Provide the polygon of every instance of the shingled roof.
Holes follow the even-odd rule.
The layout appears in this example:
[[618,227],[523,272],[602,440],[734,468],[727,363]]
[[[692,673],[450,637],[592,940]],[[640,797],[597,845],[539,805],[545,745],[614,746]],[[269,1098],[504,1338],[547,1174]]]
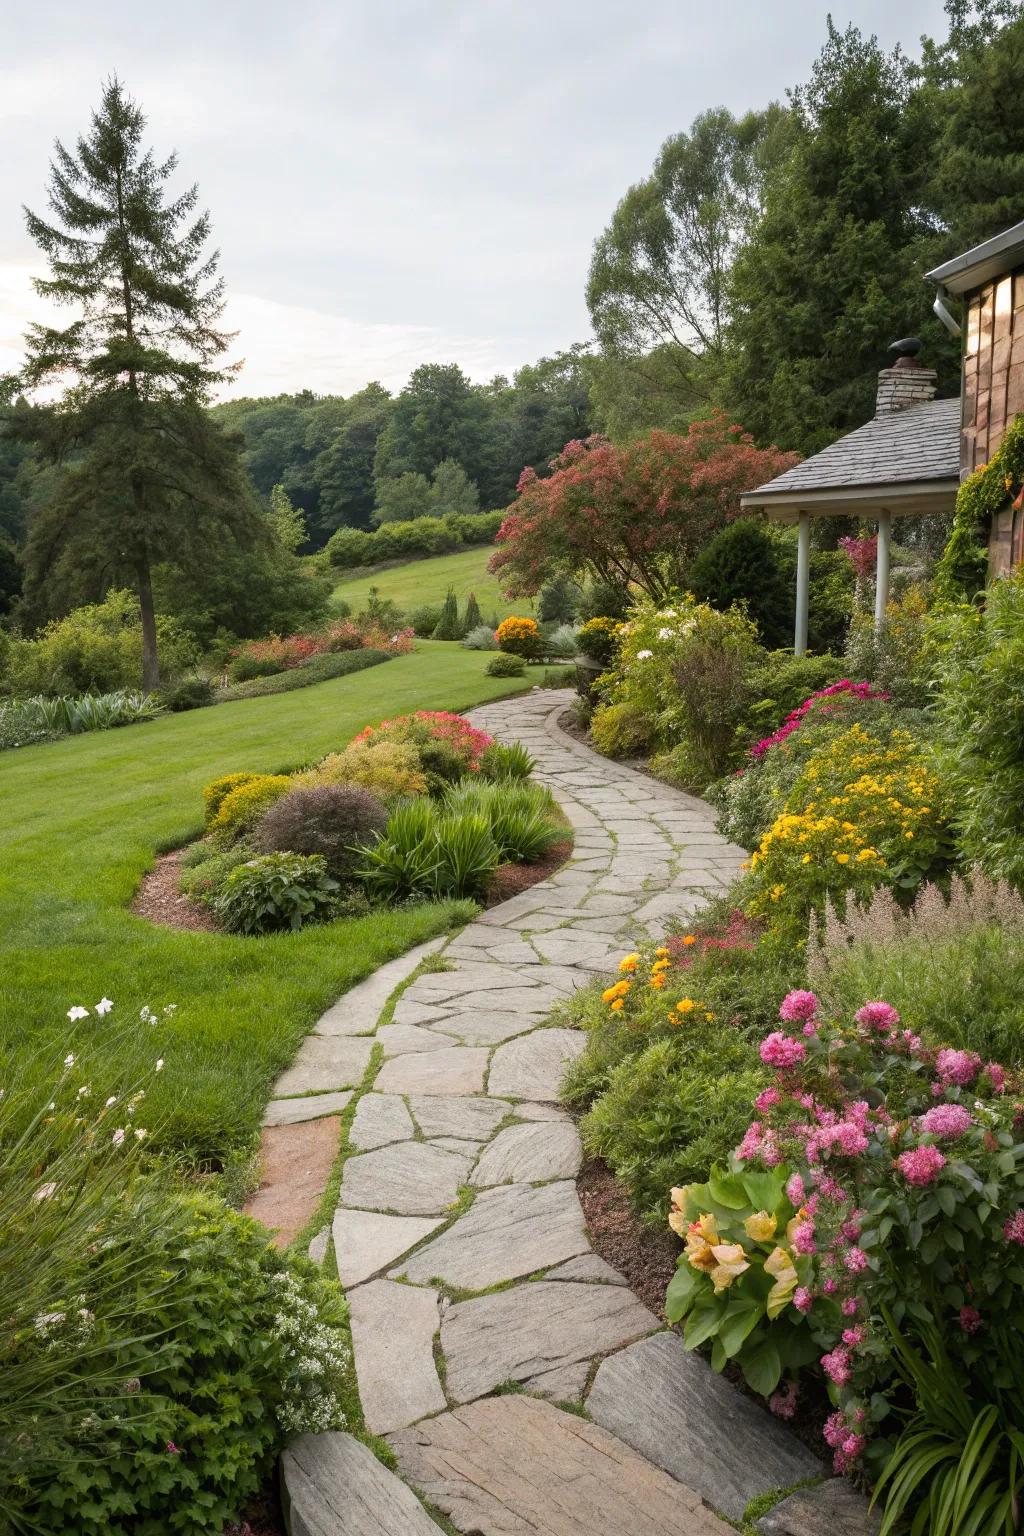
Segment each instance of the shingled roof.
[[792,502],[804,493],[849,490],[859,487],[880,489],[947,481],[956,484],[959,478],[960,427],[960,399],[928,400],[876,418],[741,498],[745,506],[771,505],[773,501]]

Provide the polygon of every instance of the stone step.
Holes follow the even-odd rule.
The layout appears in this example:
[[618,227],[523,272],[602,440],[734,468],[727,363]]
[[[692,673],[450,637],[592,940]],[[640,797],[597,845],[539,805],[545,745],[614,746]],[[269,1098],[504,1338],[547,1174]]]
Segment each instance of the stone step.
[[281,1493],[286,1526],[291,1536],[439,1536],[440,1529],[404,1482],[381,1463],[366,1445],[344,1432],[300,1435],[284,1452],[281,1462]]

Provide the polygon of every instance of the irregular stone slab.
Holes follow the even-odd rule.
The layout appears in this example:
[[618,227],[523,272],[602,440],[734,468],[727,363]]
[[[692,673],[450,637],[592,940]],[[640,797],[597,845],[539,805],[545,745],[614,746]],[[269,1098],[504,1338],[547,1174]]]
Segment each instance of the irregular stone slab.
[[[552,985],[514,987],[500,993],[500,1001],[503,1010],[531,1016],[538,1021],[546,1016],[556,1005],[564,1000],[567,988]],[[459,1001],[466,1008],[484,1010],[490,1007],[492,997],[499,995],[482,991],[466,992]]]
[[514,1107],[514,1112],[517,1119],[532,1121],[565,1121],[571,1118],[567,1112],[554,1104],[546,1103],[519,1102]]
[[451,1137],[438,1137],[431,1139],[430,1144],[437,1146],[449,1151],[471,1156],[478,1154],[485,1144],[481,1141]]
[[410,995],[417,1000],[434,1000],[456,998],[468,992],[519,987],[523,985],[519,968],[490,963],[485,960],[464,960],[455,970],[424,975],[410,989]]
[[378,1091],[405,1094],[453,1095],[460,1096],[482,1093],[488,1053],[485,1049],[472,1047],[446,1047],[440,1050],[397,1057],[385,1062],[375,1082]]
[[585,1420],[529,1396],[505,1395],[455,1410],[390,1437],[402,1474],[466,1536],[688,1536],[731,1536],[731,1530],[701,1504],[695,1494],[647,1463],[611,1435]]
[[428,1005],[414,1001],[408,994],[403,994],[396,1003],[392,1017],[395,1023],[419,1025],[441,1020],[451,1011],[447,1004]]
[[799,1490],[783,1500],[758,1522],[755,1529],[765,1536],[820,1536],[825,1531],[831,1536],[876,1536],[881,1524],[880,1512],[871,1509],[866,1498],[844,1478],[834,1478],[816,1487]]
[[411,974],[425,957],[442,946],[445,941],[442,937],[427,942],[378,968],[373,974],[352,988],[321,1016],[314,1028],[316,1034],[322,1036],[348,1036],[366,1034],[373,1030],[386,1002],[397,986]]
[[386,1536],[438,1536],[439,1529],[408,1486],[378,1460],[369,1447],[343,1431],[303,1435],[291,1441],[281,1459],[282,1500],[290,1536]]
[[434,1362],[433,1338],[438,1326],[437,1296],[433,1290],[399,1285],[380,1279],[356,1288],[348,1295],[353,1347],[360,1399],[367,1427],[376,1434],[398,1429],[447,1407]]
[[371,1038],[322,1037],[310,1034],[303,1042],[292,1065],[277,1080],[274,1090],[277,1097],[308,1094],[357,1086],[363,1078],[374,1045]]
[[389,1024],[378,1029],[375,1038],[383,1046],[385,1058],[416,1052],[431,1051],[456,1045],[457,1041],[449,1035],[415,1025],[405,1024]]
[[458,1402],[467,1402],[509,1379],[520,1380],[617,1348],[658,1327],[658,1320],[627,1289],[609,1286],[540,1281],[455,1304],[447,1311],[442,1326],[442,1347],[448,1364],[447,1383],[450,1395]]
[[544,1277],[548,1280],[576,1281],[627,1286],[627,1281],[620,1273],[595,1253],[588,1253],[570,1260],[557,1268],[549,1271]]
[[388,1215],[372,1212],[338,1207],[333,1224],[335,1252],[340,1281],[345,1288],[358,1286],[433,1232],[442,1224],[440,1219]]
[[398,1141],[411,1139],[415,1133],[414,1124],[403,1099],[399,1096],[372,1092],[360,1098],[350,1132],[351,1144],[359,1150],[367,1151]]
[[460,1009],[429,1027],[460,1039],[469,1045],[486,1046],[494,1045],[536,1028],[543,1014],[497,1012],[486,1009]]
[[585,1360],[567,1365],[555,1370],[544,1372],[527,1379],[523,1385],[529,1391],[555,1402],[579,1402],[582,1398],[590,1370],[590,1362]]
[[461,1289],[480,1290],[498,1283],[528,1275],[586,1250],[589,1246],[582,1209],[573,1183],[567,1181],[536,1188],[520,1185],[487,1191],[476,1198],[469,1210],[438,1237],[398,1267],[413,1282],[425,1282],[436,1278]]
[[338,1113],[346,1107],[352,1096],[351,1090],[285,1099],[276,1099],[269,1101],[261,1123],[266,1127],[295,1124]]
[[586,1045],[586,1037],[582,1032],[563,1028],[546,1028],[499,1046],[493,1056],[488,1082],[488,1092],[492,1095],[543,1101],[557,1101],[561,1083],[567,1065],[582,1053]]
[[428,1138],[444,1136],[483,1140],[488,1139],[512,1107],[486,1097],[468,1097],[463,1099],[412,1094],[409,1099],[409,1107],[423,1135]]
[[554,1179],[575,1179],[582,1162],[582,1150],[578,1133],[573,1123],[553,1121],[512,1125],[501,1132],[488,1146],[477,1164],[470,1182],[481,1187],[508,1184],[529,1184]]
[[349,1158],[344,1167],[340,1199],[343,1206],[413,1215],[440,1214],[456,1200],[459,1188],[467,1179],[472,1163],[471,1158],[456,1155],[424,1143],[410,1141],[395,1144]]
[[259,1188],[246,1203],[244,1211],[273,1232],[275,1245],[280,1248],[287,1246],[314,1215],[328,1183],[339,1150],[341,1122],[336,1116],[298,1124],[266,1128],[261,1132],[261,1180]]
[[308,1255],[311,1261],[321,1267],[326,1257],[327,1249],[330,1240],[331,1230],[329,1226],[324,1226],[310,1241],[308,1249]]
[[739,1520],[751,1498],[822,1474],[823,1464],[776,1420],[711,1369],[698,1355],[686,1352],[676,1334],[662,1332],[602,1361],[586,1403],[595,1421],[617,1435],[650,1460],[689,1485],[729,1518]]
[[499,963],[514,965],[535,965],[538,961],[537,952],[524,940],[510,940],[489,948],[486,952],[489,958]]

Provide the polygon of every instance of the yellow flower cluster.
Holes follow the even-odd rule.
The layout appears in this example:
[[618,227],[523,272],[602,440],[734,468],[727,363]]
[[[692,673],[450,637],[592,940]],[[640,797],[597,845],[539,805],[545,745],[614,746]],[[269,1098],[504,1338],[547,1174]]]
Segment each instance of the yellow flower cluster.
[[[690,1266],[710,1277],[716,1295],[729,1288],[737,1278],[750,1269],[752,1260],[757,1259],[773,1282],[765,1300],[767,1316],[775,1318],[792,1299],[798,1282],[798,1276],[793,1257],[788,1248],[775,1244],[767,1257],[748,1250],[740,1242],[729,1242],[719,1233],[717,1219],[713,1213],[702,1214],[696,1221],[688,1223],[684,1214],[687,1194],[686,1189],[673,1189],[669,1225],[685,1242],[686,1256]],[[762,1210],[749,1216],[743,1222],[745,1234],[754,1243],[768,1245],[774,1242],[777,1219]],[[793,1228],[807,1216],[803,1210],[787,1226],[787,1240],[791,1245]]]
[[610,1005],[612,1011],[622,1011],[625,1001],[633,984],[628,980],[623,979],[606,989],[602,994],[602,1000]]
[[[617,1012],[622,1010],[633,984],[632,980],[642,963],[642,956],[637,952],[632,952],[621,959],[618,968],[622,979],[607,988],[602,994],[602,1000],[609,1004],[610,1008]],[[656,990],[660,990],[665,986],[667,978],[666,974],[671,967],[670,952],[666,946],[661,946],[656,951],[648,976],[648,985]]]
[[712,1011],[707,1010],[705,1004],[699,1000],[688,997],[683,997],[668,1013],[668,1021],[674,1025],[681,1025],[687,1017],[702,1010],[704,1018],[707,1022],[714,1022],[716,1017]]

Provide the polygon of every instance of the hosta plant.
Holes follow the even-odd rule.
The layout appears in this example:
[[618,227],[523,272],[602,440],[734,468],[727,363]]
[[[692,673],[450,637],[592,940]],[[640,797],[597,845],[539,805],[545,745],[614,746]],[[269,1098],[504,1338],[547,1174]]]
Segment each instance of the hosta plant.
[[260,934],[282,929],[297,930],[305,924],[326,919],[336,911],[339,885],[328,873],[326,860],[322,856],[275,852],[249,860],[230,871],[213,903],[213,909],[230,931],[246,934]]

